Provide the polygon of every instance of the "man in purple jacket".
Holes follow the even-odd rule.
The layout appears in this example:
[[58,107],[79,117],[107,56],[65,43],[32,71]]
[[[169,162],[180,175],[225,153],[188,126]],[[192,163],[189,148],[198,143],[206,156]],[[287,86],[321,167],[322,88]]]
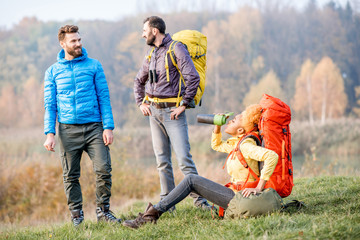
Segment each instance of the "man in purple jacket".
[[[178,97],[180,75],[168,56],[169,72],[169,82],[167,79],[165,65],[165,57],[170,45],[173,41],[170,35],[165,33],[166,26],[164,21],[159,17],[154,16],[145,18],[142,37],[146,39],[146,43],[151,47],[148,52],[149,57],[145,57],[143,64],[136,77],[134,83],[134,93],[136,102],[144,116],[149,116],[152,136],[153,147],[156,158],[158,171],[160,176],[161,192],[160,197],[163,198],[175,187],[171,157],[171,145],[175,151],[180,168],[185,175],[192,174],[198,174],[190,152],[190,147],[188,135],[188,129],[185,111],[186,107],[192,102],[196,94],[200,79],[199,75],[185,46],[180,42],[174,46],[174,50],[177,63],[185,81],[186,87],[182,83],[181,94],[182,99],[180,106],[176,106],[177,95]],[[210,209],[211,207],[205,199],[196,194],[190,194],[194,199],[195,206],[205,209]]]

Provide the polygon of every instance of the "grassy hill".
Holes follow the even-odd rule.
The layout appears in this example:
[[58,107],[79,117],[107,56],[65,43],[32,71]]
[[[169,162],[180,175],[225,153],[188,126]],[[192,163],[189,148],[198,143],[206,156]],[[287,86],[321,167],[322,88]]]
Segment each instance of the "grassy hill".
[[[1,229],[0,239],[236,239],[360,239],[360,177],[317,177],[315,178],[304,178],[296,179],[292,195],[285,199],[285,201],[296,199],[306,202],[307,207],[299,211],[292,209],[288,211],[254,218],[239,220],[226,220],[212,219],[210,212],[194,208],[190,198],[178,204],[176,212],[164,214],[156,225],[149,224],[137,230],[128,229],[120,225],[102,223],[97,224],[95,219],[88,219],[77,229],[73,228],[70,222],[58,225],[46,225],[37,227],[21,228],[11,228]],[[146,202],[138,202],[125,209],[119,210],[114,212],[124,219],[134,218],[138,212],[142,212],[147,204]]]

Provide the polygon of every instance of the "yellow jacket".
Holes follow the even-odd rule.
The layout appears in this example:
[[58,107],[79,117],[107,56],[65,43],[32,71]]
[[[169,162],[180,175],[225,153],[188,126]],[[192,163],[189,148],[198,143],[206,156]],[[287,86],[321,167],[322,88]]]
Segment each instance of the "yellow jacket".
[[[261,171],[260,178],[264,180],[268,181],[273,172],[278,161],[278,155],[273,151],[256,145],[255,139],[250,138],[246,138],[240,145],[240,150],[245,160],[251,169],[259,176],[259,172],[258,161],[264,161],[264,166]],[[249,172],[240,162],[235,153],[234,155],[229,157],[226,164],[228,173],[231,177],[231,182],[245,182]],[[237,145],[243,135],[236,137],[232,137],[223,142],[222,138],[222,134],[220,133],[217,134],[213,133],[212,136],[211,145],[212,149],[219,152],[230,153]],[[256,180],[250,173],[249,181],[254,181]]]

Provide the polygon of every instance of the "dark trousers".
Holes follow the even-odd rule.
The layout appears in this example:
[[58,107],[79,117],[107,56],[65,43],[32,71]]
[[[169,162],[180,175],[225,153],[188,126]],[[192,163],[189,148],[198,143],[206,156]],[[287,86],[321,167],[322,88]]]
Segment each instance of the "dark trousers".
[[61,160],[63,171],[63,179],[65,192],[70,210],[81,209],[82,207],[82,198],[81,187],[79,182],[80,174],[80,162],[83,151],[87,152],[90,158],[93,162],[93,168],[96,175],[96,205],[99,206],[108,205],[110,200],[112,183],[111,178],[111,161],[109,147],[104,145],[102,134],[103,134],[103,130],[102,123],[73,124],[63,124],[59,123],[59,136]]

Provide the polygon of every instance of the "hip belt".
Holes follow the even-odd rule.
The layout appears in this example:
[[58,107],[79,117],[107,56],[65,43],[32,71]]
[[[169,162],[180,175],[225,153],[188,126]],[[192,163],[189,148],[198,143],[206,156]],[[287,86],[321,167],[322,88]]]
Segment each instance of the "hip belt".
[[161,102],[155,103],[157,102],[151,102],[150,105],[151,105],[158,109],[167,108],[168,108],[176,106],[176,103],[174,102]]
[[150,97],[147,95],[146,95],[143,100],[143,102],[147,101],[150,102],[151,105],[159,109],[164,108],[174,107],[175,105],[177,108],[182,100],[182,97],[176,98],[164,98]]

